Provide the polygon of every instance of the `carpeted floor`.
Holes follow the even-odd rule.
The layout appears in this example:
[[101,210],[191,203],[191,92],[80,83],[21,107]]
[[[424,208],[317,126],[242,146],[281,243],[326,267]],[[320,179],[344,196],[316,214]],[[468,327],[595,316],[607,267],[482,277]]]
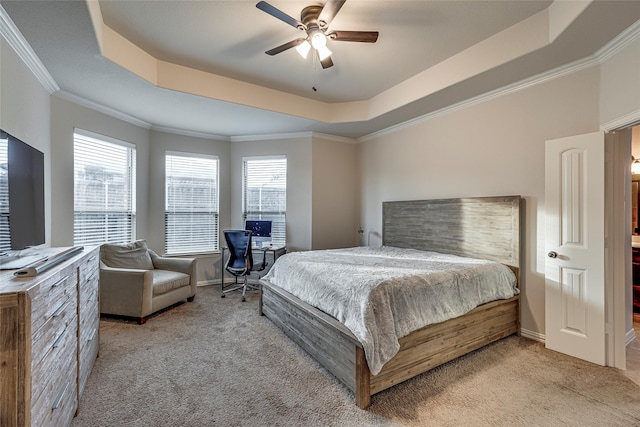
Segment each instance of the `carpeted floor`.
[[257,295],[253,294],[243,303],[237,294],[219,298],[219,286],[199,287],[195,302],[182,304],[151,317],[145,325],[119,319],[103,318],[100,324],[100,353],[81,400],[74,426],[480,426],[640,426],[640,387],[616,369],[600,367],[547,350],[539,343],[515,336],[505,339],[374,396],[370,407],[366,412],[354,406],[352,394],[268,321],[257,314]]

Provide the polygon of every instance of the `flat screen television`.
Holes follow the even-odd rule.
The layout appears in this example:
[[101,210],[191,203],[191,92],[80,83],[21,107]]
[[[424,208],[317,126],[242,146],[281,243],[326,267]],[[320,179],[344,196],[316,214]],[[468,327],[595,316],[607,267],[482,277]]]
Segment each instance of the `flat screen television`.
[[44,190],[44,154],[17,138],[0,129],[0,254],[11,250],[16,251],[45,243],[45,213]]

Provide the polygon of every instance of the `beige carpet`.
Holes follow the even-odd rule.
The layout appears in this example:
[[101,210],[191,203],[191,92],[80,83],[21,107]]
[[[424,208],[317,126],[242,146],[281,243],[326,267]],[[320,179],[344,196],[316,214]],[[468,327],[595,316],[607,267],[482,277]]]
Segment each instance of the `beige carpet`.
[[200,287],[194,303],[185,303],[152,317],[142,326],[123,320],[103,318],[100,325],[100,354],[86,388],[74,426],[371,426],[640,426],[640,387],[616,369],[600,367],[547,350],[541,344],[522,338],[510,337],[374,396],[369,410],[363,411],[354,406],[352,394],[273,326],[269,320],[257,315],[257,296],[252,294],[244,304],[238,294],[221,299],[217,287]]

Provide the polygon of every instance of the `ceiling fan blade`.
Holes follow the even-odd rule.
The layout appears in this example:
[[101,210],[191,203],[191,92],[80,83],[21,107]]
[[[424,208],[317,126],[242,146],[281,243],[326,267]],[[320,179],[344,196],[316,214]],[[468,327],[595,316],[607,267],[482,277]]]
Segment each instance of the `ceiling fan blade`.
[[333,40],[342,41],[359,42],[374,43],[376,42],[379,34],[377,31],[334,31],[327,34],[327,36]]
[[305,30],[306,28],[301,22],[294,18],[281,11],[268,3],[264,1],[261,1],[256,4],[257,8],[274,17],[298,29]]
[[347,0],[328,0],[324,6],[319,16],[318,17],[318,21],[321,27],[327,27],[334,18],[345,2]]
[[298,46],[300,44],[305,41],[305,38],[299,38],[274,48],[265,52],[267,54],[272,56],[294,47]]
[[326,69],[331,67],[334,65],[332,60],[331,57],[332,56],[328,56],[323,60],[320,59],[318,53],[318,59],[319,59],[323,69]]

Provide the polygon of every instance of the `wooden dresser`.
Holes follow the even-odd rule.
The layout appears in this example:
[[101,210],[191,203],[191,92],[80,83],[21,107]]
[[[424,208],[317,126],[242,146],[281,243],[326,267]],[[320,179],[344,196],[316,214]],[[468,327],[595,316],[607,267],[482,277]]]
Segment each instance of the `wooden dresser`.
[[[77,410],[79,400],[98,353],[99,339],[99,305],[98,296],[99,262],[98,247],[91,247],[31,278],[16,278],[11,271],[0,271],[0,426],[69,426]],[[57,249],[48,249],[54,253]]]

